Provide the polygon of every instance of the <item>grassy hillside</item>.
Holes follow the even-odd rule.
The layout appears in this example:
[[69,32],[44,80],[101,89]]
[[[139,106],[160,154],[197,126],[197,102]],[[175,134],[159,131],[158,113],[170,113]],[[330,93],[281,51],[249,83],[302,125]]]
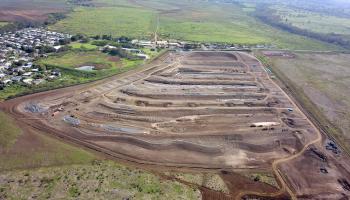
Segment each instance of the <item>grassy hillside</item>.
[[90,153],[83,150],[64,143],[36,132],[29,132],[16,124],[14,120],[4,113],[0,111],[0,171],[27,168],[58,165],[89,163],[96,158]]
[[272,59],[274,69],[276,73],[280,73],[284,77],[283,81],[287,82],[291,82],[290,84],[295,86],[294,89],[306,107],[317,119],[325,128],[327,132],[334,136],[343,146],[350,150],[350,115],[348,111],[350,108],[350,91],[349,87],[350,83],[349,78],[350,68],[348,64],[350,61],[350,56],[347,54],[297,54],[297,59],[292,59],[276,58]]
[[282,17],[285,22],[297,27],[315,32],[322,33],[333,33],[346,35],[350,35],[350,19],[348,18],[337,17],[308,11],[299,9],[288,8],[283,6],[275,6],[271,8],[276,10],[278,15]]
[[[156,29],[160,38],[167,39],[178,39],[187,41],[214,42],[223,42],[245,44],[272,44],[282,48],[295,49],[332,50],[339,49],[338,47],[307,38],[281,31],[264,24],[252,17],[245,9],[233,4],[213,3],[209,3],[202,1],[191,1],[181,0],[176,2],[167,0],[163,1],[153,0],[145,2],[140,0],[130,1],[114,0],[94,0],[95,4],[100,6],[93,8],[78,8],[62,21],[50,27],[50,29],[60,31],[72,33],[82,33],[90,35],[103,34],[110,34],[114,36],[120,36],[124,35],[141,39],[152,38]],[[249,5],[252,10],[254,5]]]
[[14,120],[6,115],[4,113],[0,112],[0,150],[6,151],[8,149],[14,144],[17,139],[17,137],[21,134],[21,130],[18,128],[14,122]]

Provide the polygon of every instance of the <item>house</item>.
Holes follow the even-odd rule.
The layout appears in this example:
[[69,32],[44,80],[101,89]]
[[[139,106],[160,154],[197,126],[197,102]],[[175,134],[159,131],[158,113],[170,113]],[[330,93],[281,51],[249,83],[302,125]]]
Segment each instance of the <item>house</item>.
[[148,55],[140,53],[138,53],[137,56],[138,58],[145,59],[149,59],[150,57]]
[[15,76],[11,78],[11,81],[14,82],[19,82],[24,78],[21,76]]
[[135,44],[139,43],[139,40],[135,39],[131,41],[131,44]]
[[110,45],[106,45],[105,44],[104,49],[117,49],[117,47]]
[[53,48],[57,51],[63,47],[59,45],[57,46],[53,46]]
[[47,79],[49,80],[53,80],[57,78],[57,76],[51,75],[50,76],[49,75]]
[[29,62],[25,64],[24,67],[27,68],[31,68],[33,65],[33,63],[31,62]]
[[6,80],[0,81],[5,85],[7,85],[13,82],[9,79],[4,79]]
[[26,78],[28,79],[24,79],[22,82],[28,85],[31,85],[33,83],[33,79],[31,78]]
[[157,41],[156,44],[158,47],[163,47],[164,48],[168,46],[168,41]]
[[153,43],[150,41],[139,41],[138,45],[140,46],[147,47],[153,47]]
[[55,69],[51,72],[51,75],[59,77],[60,75],[61,77],[61,72],[59,70]]
[[168,44],[170,48],[171,47],[181,47],[181,45],[179,43],[173,42]]
[[137,49],[123,48],[122,49],[122,50],[132,53],[141,53],[141,50]]
[[32,76],[33,72],[27,72],[22,75],[26,77]]
[[46,81],[43,79],[37,79],[32,82],[36,85],[38,85],[42,83]]

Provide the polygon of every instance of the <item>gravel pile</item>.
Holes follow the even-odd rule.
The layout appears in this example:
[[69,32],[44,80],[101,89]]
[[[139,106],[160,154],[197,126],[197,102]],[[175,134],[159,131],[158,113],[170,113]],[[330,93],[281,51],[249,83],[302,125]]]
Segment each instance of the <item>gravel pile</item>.
[[63,117],[63,121],[74,126],[79,126],[80,124],[80,120],[74,117],[67,115]]
[[31,103],[32,104],[27,104],[25,108],[25,110],[26,110],[33,113],[41,113],[46,111],[47,110],[43,108],[37,104]]

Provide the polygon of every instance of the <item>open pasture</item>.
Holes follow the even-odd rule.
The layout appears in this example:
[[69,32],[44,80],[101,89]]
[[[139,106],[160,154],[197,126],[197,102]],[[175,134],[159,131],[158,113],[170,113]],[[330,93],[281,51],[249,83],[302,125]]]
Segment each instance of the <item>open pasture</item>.
[[156,33],[162,39],[175,39],[187,41],[204,42],[217,42],[241,44],[268,44],[282,48],[293,49],[307,49],[330,50],[340,49],[338,47],[279,30],[262,23],[251,16],[240,7],[234,4],[212,3],[198,1],[189,3],[188,1],[159,1],[155,0],[149,1],[136,0],[132,1],[111,1],[106,0],[102,1],[95,1],[96,8],[77,8],[65,19],[51,26],[50,29],[70,33],[83,33],[90,36],[106,34],[116,36],[127,36],[140,39],[153,39]]

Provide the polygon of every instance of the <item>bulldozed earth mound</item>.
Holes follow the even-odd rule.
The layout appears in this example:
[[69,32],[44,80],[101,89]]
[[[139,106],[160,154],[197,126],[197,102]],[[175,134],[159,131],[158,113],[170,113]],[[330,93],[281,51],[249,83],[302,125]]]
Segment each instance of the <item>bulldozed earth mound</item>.
[[[297,107],[295,103],[272,81],[259,61],[248,54],[235,52],[171,52],[164,55],[142,69],[90,84],[52,91],[19,98],[4,103],[2,107],[22,122],[42,131],[50,133],[75,143],[104,153],[114,158],[136,163],[141,166],[146,165],[180,171],[184,169],[199,171],[205,170],[218,173],[227,186],[229,193],[225,193],[201,186],[204,199],[247,199],[251,198],[270,199],[279,199],[298,198],[305,199],[324,198],[334,199],[350,195],[350,184],[349,161],[345,154],[334,150],[336,144],[324,146],[326,139]],[[256,174],[257,170],[274,174],[276,185],[268,184],[260,174],[251,178],[239,174],[243,172]]]

